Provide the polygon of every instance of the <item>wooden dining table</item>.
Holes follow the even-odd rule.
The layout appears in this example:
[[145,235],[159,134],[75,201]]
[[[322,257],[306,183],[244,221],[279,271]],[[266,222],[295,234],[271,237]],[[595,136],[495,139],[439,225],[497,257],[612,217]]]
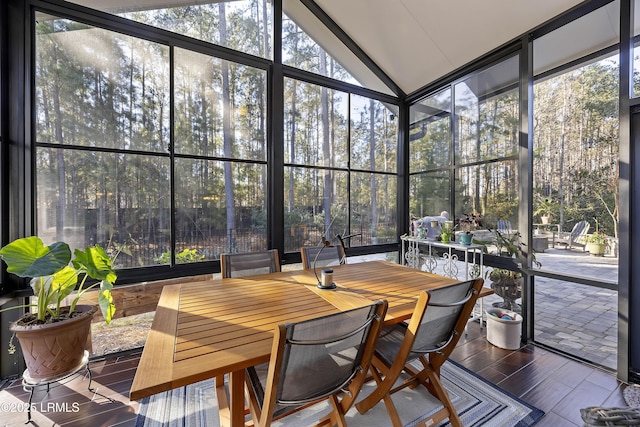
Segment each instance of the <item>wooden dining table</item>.
[[[274,327],[282,322],[297,322],[366,305],[381,299],[387,300],[389,308],[384,322],[389,324],[403,321],[411,317],[419,292],[456,283],[453,279],[427,273],[386,261],[371,261],[333,266],[336,288],[331,290],[318,289],[314,270],[291,271],[228,279],[187,282],[164,287],[156,310],[155,317],[140,359],[130,392],[130,399],[135,400],[207,379],[216,378],[216,390],[222,425],[244,426],[244,369],[270,360]],[[491,289],[483,288],[480,297],[493,293]],[[220,380],[228,373],[227,384]]]

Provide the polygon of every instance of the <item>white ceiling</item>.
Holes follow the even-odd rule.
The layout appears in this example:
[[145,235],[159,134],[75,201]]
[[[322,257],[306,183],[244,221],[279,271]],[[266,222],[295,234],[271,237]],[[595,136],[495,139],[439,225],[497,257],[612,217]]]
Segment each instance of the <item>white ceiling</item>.
[[315,0],[318,5],[334,20],[405,93],[411,93],[424,86],[512,40],[578,4],[582,0],[475,0],[436,1],[424,0]]

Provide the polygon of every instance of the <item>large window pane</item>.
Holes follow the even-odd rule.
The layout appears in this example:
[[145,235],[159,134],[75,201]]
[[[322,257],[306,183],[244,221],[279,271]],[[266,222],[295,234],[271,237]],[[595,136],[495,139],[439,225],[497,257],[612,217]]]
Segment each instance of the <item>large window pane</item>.
[[498,220],[510,220],[513,229],[517,229],[518,201],[518,164],[516,160],[486,163],[479,165],[457,169],[456,184],[456,219],[461,219],[465,214],[473,212],[483,213],[483,223],[485,227],[495,228]]
[[[249,252],[267,249],[266,228],[266,164],[257,164],[187,159],[176,159],[176,263],[218,259],[221,252]],[[169,261],[166,255],[160,262],[165,264]]]
[[451,89],[447,88],[435,94],[425,98],[410,107],[411,118],[410,141],[410,172],[419,172],[450,165],[451,129]]
[[[397,119],[387,105],[375,100],[291,79],[285,79],[285,116],[284,120],[285,178],[285,249],[297,251],[301,245],[315,245],[322,241],[320,237],[334,238],[336,234],[357,234],[346,245],[364,245],[394,242],[397,229],[395,216],[396,204]],[[355,170],[360,170],[389,173],[359,173]]]
[[[618,291],[592,287],[569,281],[535,277],[535,306],[534,313],[536,321],[534,329],[535,340],[546,345],[615,370],[617,366],[618,318]],[[589,268],[600,271],[600,275],[608,275],[612,268],[604,263],[595,263]],[[561,269],[564,263],[564,272],[573,273],[567,259],[554,261],[559,264],[555,270]],[[554,262],[549,260],[547,264]]]
[[[461,219],[465,214],[476,213],[483,217],[483,226],[494,228],[499,219],[511,220],[512,228],[517,228],[518,194],[518,164],[516,160],[519,144],[519,134],[518,57],[514,56],[476,73],[419,101],[410,108],[409,154],[410,158],[410,214],[415,217],[439,215],[443,211],[448,212],[450,220]],[[451,195],[451,180],[455,181],[455,194]],[[454,148],[452,163],[450,146]]]
[[170,244],[170,198],[167,190],[170,186],[169,177],[170,165],[168,157],[157,157],[89,151],[70,150],[40,147],[37,151],[37,233],[47,243],[64,240],[74,248],[82,248],[98,243],[112,255],[118,254],[115,264],[117,268],[153,265],[158,252]]
[[412,175],[410,177],[409,187],[410,213],[412,217],[436,216],[445,211],[449,211],[451,198],[450,175],[446,170],[440,172],[436,172]]
[[319,45],[307,35],[304,32],[296,23],[284,16],[283,23],[283,63],[287,65],[339,80],[346,81],[351,83],[358,84],[356,80],[336,61]]
[[[542,242],[536,255],[542,269],[563,276],[568,280],[554,280],[538,276],[534,277],[534,316],[535,340],[592,362],[615,369],[617,361],[617,301],[618,261],[617,256],[618,220],[619,134],[619,63],[616,49],[602,49],[617,43],[617,33],[608,39],[602,37],[609,28],[617,31],[618,20],[610,21],[610,16],[618,16],[619,2],[613,2],[534,41],[534,70],[545,71],[556,60],[555,67],[548,72],[539,74],[534,83],[533,233],[534,243]],[[596,256],[588,241],[599,237],[607,242],[605,256]],[[573,282],[575,276],[589,280],[592,284],[584,285]],[[572,44],[562,44],[571,35]],[[600,51],[600,57],[588,55]]]
[[397,123],[396,115],[381,102],[360,96],[351,95],[351,159],[350,164],[352,169],[357,169],[387,172],[396,172]]
[[346,168],[348,163],[347,138],[348,108],[348,94],[320,86],[291,79],[285,79],[285,104],[284,143],[285,163],[304,165],[319,165],[330,167]]
[[175,49],[175,152],[181,154],[234,158],[250,160],[266,160],[266,76],[265,71],[181,49]]
[[[533,48],[534,76],[552,74],[566,64],[577,61],[594,53],[613,47],[619,42],[620,32],[619,20],[620,10],[620,1],[615,0],[585,15],[566,24],[561,27],[534,40]],[[636,7],[636,14],[640,13]],[[614,49],[609,50],[612,54]]]
[[343,234],[348,233],[347,227],[349,214],[347,192],[347,172],[309,168],[293,167],[285,167],[285,193],[289,188],[288,202],[285,203],[285,251],[290,252],[299,251],[301,246],[313,246],[321,244],[323,236],[332,241],[337,233]]
[[282,62],[286,65],[345,82],[366,87],[384,93],[393,94],[391,90],[381,81],[371,69],[367,66],[327,27],[299,0],[283,0],[282,33]]
[[151,6],[146,2],[120,2],[116,5],[109,1],[99,2],[84,0],[73,0],[73,2],[108,12],[139,22],[207,42],[216,44],[246,53],[266,58],[273,58],[272,39],[273,18],[272,13],[272,1],[266,0],[201,1],[189,1],[171,2],[151,2]]
[[[619,155],[618,76],[618,61],[613,57],[576,68],[551,78],[536,82],[534,89],[534,121],[545,125],[535,127],[534,140],[535,153],[533,174],[534,194],[534,221],[537,233],[548,235],[551,246],[557,237],[566,238],[576,224],[584,220],[589,223],[588,235],[596,231],[607,236],[609,245],[607,255],[615,257],[617,253],[618,221],[618,159]],[[577,237],[568,249],[575,250],[585,250],[587,235]],[[550,213],[550,224],[543,224],[543,217]],[[580,269],[579,274],[589,274],[589,270]],[[551,265],[542,268],[553,269]]]
[[353,173],[351,180],[351,221],[350,234],[360,234],[350,242],[352,246],[391,243],[396,243],[397,224],[396,217],[397,195],[396,177],[392,175],[386,175],[370,173]]
[[519,99],[517,87],[518,77],[518,57],[513,57],[477,74],[455,85],[455,104],[457,137],[455,154],[456,164],[462,164],[514,155],[517,151],[519,130]]
[[36,136],[38,142],[122,149],[167,152],[169,147],[169,64],[168,47],[105,30],[91,27],[72,21],[39,14],[36,27],[36,107],[37,111]]

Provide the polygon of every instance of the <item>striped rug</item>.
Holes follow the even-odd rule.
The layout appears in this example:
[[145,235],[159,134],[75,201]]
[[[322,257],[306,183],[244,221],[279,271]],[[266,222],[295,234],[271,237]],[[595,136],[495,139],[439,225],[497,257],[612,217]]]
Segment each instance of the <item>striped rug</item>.
[[[448,361],[442,366],[441,377],[464,426],[519,427],[531,426],[541,418],[544,413],[499,388],[452,361]],[[201,382],[167,392],[158,394],[142,400],[136,422],[136,427],[170,426],[181,427],[219,427],[219,419],[213,379]],[[422,386],[412,390],[406,389],[392,395],[405,427],[414,427],[440,407],[438,403]],[[349,427],[390,427],[391,423],[382,402],[362,416],[353,407],[346,416]],[[328,405],[319,404],[272,424],[277,427],[306,427],[312,425],[328,411]],[[371,382],[363,390],[361,396],[365,396],[372,391],[375,383]]]

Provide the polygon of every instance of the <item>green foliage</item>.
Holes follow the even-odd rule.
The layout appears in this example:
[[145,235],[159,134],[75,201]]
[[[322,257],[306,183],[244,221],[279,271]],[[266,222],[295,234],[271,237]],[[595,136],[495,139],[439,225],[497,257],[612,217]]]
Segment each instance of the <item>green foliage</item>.
[[[476,242],[485,245],[485,252],[487,245],[495,245],[498,255],[509,258],[513,258],[518,262],[524,255],[523,247],[524,245],[520,240],[521,236],[519,232],[506,234],[495,229],[495,239],[491,242]],[[514,271],[506,269],[494,268],[488,275],[489,279],[493,281],[498,281],[505,278],[516,279],[522,277],[522,273],[519,271]],[[531,254],[533,263],[540,268],[541,263],[536,260],[535,254],[532,249]]]
[[519,271],[515,271],[504,269],[495,268],[488,274],[488,278],[493,282],[499,282],[506,279],[516,280],[522,277],[522,273]]
[[[77,291],[71,302],[69,312],[72,313],[83,294],[94,287],[99,286],[98,300],[101,310],[106,322],[110,322],[115,312],[115,307],[110,293],[117,276],[111,265],[111,260],[103,249],[99,246],[88,247],[83,251],[76,249],[72,261],[70,248],[67,243],[57,242],[45,247],[40,237],[32,236],[15,240],[7,245],[0,249],[0,256],[8,266],[6,270],[20,277],[32,277],[31,285],[38,300],[36,304],[9,308],[37,307],[37,317],[39,322],[54,321],[60,318],[62,301],[73,292]],[[88,278],[95,279],[96,283],[85,288],[85,283]]]
[[499,219],[511,221],[513,225],[517,224],[518,200],[517,196],[513,194],[499,193],[491,195],[487,198],[487,206],[486,211],[483,215],[483,220],[485,225],[495,225]]
[[534,216],[540,215],[541,216],[550,216],[556,213],[559,206],[555,203],[551,197],[542,197],[538,196],[535,204],[535,208],[533,212]]
[[606,234],[600,232],[599,227],[599,220],[596,218],[594,218],[595,226],[595,232],[587,236],[587,240],[586,238],[587,243],[591,243],[601,245],[608,244],[607,238]]
[[[180,252],[176,253],[175,259],[177,264],[189,263],[198,262],[204,260],[205,256],[198,253],[197,249],[189,249],[185,248]],[[159,264],[169,264],[171,260],[171,252],[166,250],[161,256],[154,258],[154,261]]]
[[450,240],[451,236],[454,231],[455,227],[452,221],[445,221],[441,226],[440,235],[443,240]]
[[603,244],[607,244],[607,236],[604,234],[596,231],[592,234],[588,235],[586,240],[588,242],[586,243]]

